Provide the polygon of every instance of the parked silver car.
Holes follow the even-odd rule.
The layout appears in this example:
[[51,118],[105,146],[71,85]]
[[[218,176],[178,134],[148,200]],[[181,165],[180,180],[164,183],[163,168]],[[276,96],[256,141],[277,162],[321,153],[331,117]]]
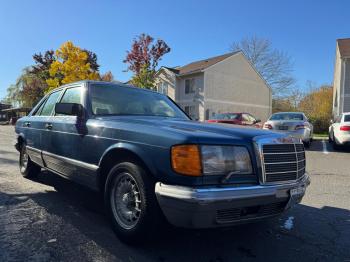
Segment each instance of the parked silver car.
[[268,121],[264,124],[263,129],[273,130],[291,133],[290,134],[294,137],[300,138],[306,146],[309,146],[312,140],[313,130],[313,126],[308,120],[304,113],[298,112],[283,112],[279,113],[272,114]]

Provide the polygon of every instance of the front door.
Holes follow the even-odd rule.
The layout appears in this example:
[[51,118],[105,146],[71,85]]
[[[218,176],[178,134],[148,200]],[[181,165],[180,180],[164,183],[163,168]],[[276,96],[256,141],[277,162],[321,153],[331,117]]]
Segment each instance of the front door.
[[[94,178],[92,174],[95,170],[91,169],[89,165],[83,162],[83,157],[84,153],[81,149],[86,133],[86,124],[75,116],[54,114],[49,120],[50,132],[49,140],[47,142],[47,150],[43,154],[45,161],[50,169],[79,182],[86,185],[89,185],[94,182]],[[64,92],[59,102],[62,103],[75,103],[84,105],[83,98],[83,87],[79,85],[70,87],[64,90]]]

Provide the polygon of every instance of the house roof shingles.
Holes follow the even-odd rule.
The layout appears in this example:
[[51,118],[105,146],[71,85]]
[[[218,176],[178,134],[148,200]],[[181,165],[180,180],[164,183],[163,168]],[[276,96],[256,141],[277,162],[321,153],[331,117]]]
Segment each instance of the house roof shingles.
[[350,57],[350,38],[346,38],[348,39],[339,39],[337,40],[338,44],[338,46],[341,58],[342,57]]
[[231,56],[238,52],[232,52],[226,54],[210,58],[198,61],[193,62],[181,67],[173,68],[175,69],[172,69],[177,71],[177,74],[182,75],[196,73],[201,71]]

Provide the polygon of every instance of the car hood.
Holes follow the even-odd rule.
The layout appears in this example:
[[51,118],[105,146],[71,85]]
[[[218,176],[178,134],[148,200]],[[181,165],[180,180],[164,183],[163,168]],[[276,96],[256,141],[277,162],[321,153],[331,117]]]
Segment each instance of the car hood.
[[122,122],[137,125],[144,126],[144,130],[155,129],[159,131],[162,130],[166,130],[175,133],[182,134],[204,140],[215,138],[222,138],[242,140],[242,139],[249,140],[253,139],[254,137],[272,134],[280,134],[278,133],[251,127],[236,126],[231,124],[211,123],[207,123],[173,118],[144,116],[140,117],[129,116],[125,117],[121,116],[110,116],[108,117],[100,117],[98,120],[118,122]]

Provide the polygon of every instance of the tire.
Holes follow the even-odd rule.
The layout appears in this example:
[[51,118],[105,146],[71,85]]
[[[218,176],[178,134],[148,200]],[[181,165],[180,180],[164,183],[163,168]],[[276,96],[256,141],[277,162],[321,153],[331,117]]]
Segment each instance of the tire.
[[155,236],[162,222],[162,214],[157,201],[154,190],[155,184],[153,180],[140,165],[132,162],[123,162],[114,166],[110,171],[107,178],[104,195],[106,210],[111,221],[112,227],[119,239],[128,244],[138,244],[151,240],[151,236]]
[[328,141],[330,144],[334,141],[331,139],[331,134],[330,133],[328,137]]
[[20,172],[24,178],[33,178],[37,177],[41,170],[41,167],[33,162],[31,160],[27,153],[25,144],[23,144],[21,148],[19,160],[19,164]]
[[336,140],[334,139],[332,143],[333,149],[336,150],[340,150],[341,149],[341,145],[337,144]]
[[310,140],[306,142],[304,142],[305,149],[306,148],[310,148],[311,144],[311,140]]

